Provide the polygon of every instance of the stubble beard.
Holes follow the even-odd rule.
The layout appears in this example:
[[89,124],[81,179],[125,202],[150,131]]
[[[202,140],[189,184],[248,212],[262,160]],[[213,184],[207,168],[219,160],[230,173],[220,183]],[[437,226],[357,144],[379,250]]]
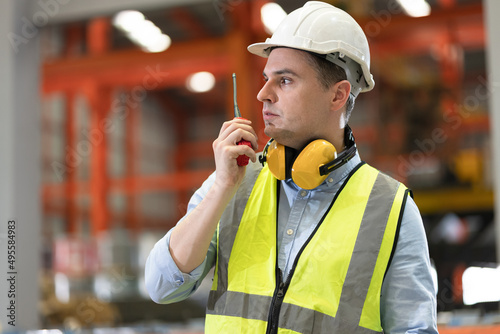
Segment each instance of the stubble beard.
[[294,148],[297,139],[295,135],[292,131],[284,129],[279,129],[275,127],[272,123],[266,122],[265,123],[264,133],[269,137],[274,139],[280,144]]

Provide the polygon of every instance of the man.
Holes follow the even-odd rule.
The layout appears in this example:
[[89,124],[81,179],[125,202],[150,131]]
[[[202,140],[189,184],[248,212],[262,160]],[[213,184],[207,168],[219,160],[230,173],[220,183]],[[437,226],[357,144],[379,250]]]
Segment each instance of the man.
[[[249,120],[237,119],[224,123],[213,145],[216,170],[192,197],[185,217],[155,245],[146,264],[146,285],[153,300],[160,303],[172,303],[186,298],[192,294],[212,267],[217,268],[207,307],[206,333],[436,333],[436,304],[425,234],[420,214],[408,191],[403,185],[361,162],[347,122],[358,92],[372,90],[374,84],[369,68],[369,50],[365,35],[357,23],[346,13],[328,4],[314,1],[288,14],[270,40],[249,46],[251,52],[268,58],[263,74],[266,82],[256,97],[262,102],[266,136],[273,138],[261,154],[257,154],[257,137]],[[247,155],[253,161],[246,167],[238,166],[236,160],[239,155]],[[253,148],[236,144],[243,139],[251,142]]]

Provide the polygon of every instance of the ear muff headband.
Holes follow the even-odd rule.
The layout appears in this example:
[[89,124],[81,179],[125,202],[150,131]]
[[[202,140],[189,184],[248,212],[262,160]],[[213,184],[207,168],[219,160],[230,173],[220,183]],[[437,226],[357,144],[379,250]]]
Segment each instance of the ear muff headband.
[[319,167],[319,171],[320,175],[324,175],[326,176],[336,169],[340,167],[346,163],[352,158],[356,155],[357,149],[355,145],[345,150],[340,154],[338,156],[336,159],[324,165]]

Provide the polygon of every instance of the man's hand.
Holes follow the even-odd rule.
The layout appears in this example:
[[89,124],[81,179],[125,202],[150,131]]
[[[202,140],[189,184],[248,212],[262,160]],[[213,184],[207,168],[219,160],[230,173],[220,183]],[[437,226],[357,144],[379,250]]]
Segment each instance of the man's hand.
[[[243,178],[245,172],[245,168],[237,165],[237,158],[241,155],[247,155],[254,163],[256,160],[256,155],[255,151],[258,147],[257,140],[257,136],[251,125],[251,121],[241,118],[236,118],[224,123],[220,131],[219,136],[213,143],[213,148],[215,157],[216,171],[216,176],[215,185],[223,189],[234,190],[239,186]],[[241,140],[245,140],[251,143],[252,147],[244,145],[237,145]]]

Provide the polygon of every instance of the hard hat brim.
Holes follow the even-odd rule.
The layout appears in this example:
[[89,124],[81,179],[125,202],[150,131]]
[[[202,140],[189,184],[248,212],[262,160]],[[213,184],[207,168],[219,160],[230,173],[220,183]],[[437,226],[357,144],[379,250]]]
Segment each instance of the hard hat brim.
[[303,49],[299,47],[273,43],[267,43],[267,41],[263,43],[255,43],[248,46],[247,49],[250,53],[266,58],[269,56],[269,52],[271,48],[278,47],[283,47],[300,50],[308,52],[312,52],[311,51],[307,49]]

